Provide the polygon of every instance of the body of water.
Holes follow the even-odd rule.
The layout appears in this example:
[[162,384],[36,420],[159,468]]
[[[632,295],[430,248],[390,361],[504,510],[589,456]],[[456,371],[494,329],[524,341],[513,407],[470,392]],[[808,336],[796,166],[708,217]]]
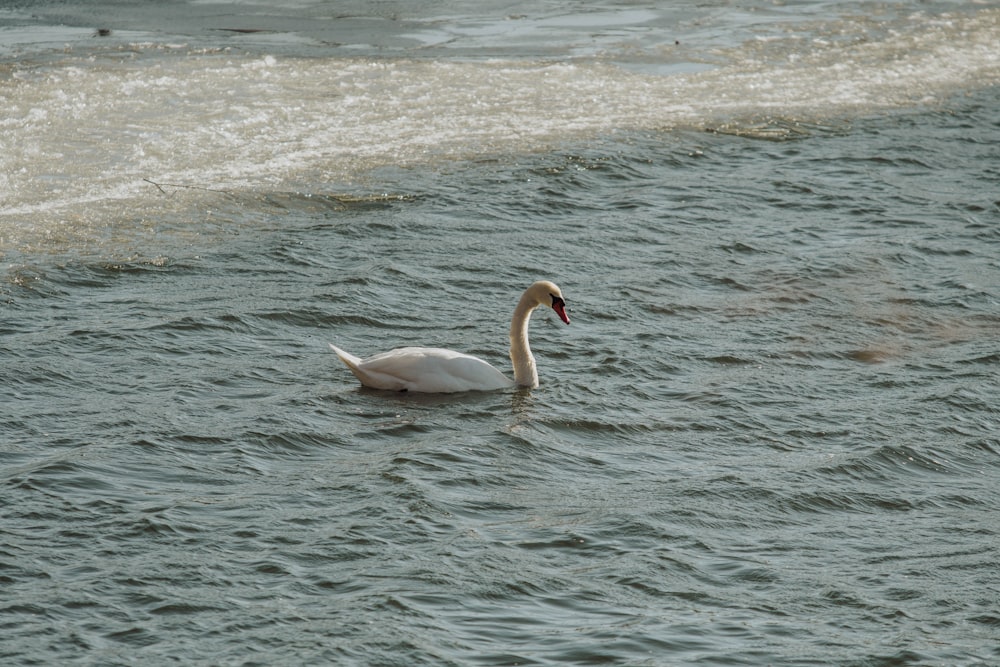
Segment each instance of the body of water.
[[[0,12],[0,658],[5,664],[366,665],[998,665],[1000,654],[1000,8],[992,2],[584,3],[321,3],[307,0],[276,8],[244,3],[16,3]],[[327,346],[328,340],[360,356],[415,344],[472,352],[508,372],[507,325],[522,289],[539,278],[560,284],[573,325],[539,310],[531,328],[540,388],[443,396],[363,390]]]

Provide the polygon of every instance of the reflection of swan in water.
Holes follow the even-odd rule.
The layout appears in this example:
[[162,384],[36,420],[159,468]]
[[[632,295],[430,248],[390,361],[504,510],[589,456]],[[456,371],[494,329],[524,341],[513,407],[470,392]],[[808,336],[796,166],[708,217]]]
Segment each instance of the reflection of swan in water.
[[410,347],[395,349],[363,360],[332,345],[330,346],[364,386],[379,389],[435,393],[494,390],[516,386],[538,387],[538,378],[535,363],[528,341],[528,326],[532,310],[542,305],[551,307],[566,324],[570,323],[560,289],[549,281],[538,281],[525,290],[513,314],[510,331],[510,356],[514,369],[514,381],[481,359],[447,349]]

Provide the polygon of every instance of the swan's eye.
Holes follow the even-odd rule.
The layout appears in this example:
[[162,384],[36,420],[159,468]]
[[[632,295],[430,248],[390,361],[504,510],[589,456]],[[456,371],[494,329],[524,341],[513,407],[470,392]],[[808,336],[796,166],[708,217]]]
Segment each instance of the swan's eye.
[[567,325],[570,321],[565,311],[565,302],[561,297],[551,294],[552,300],[552,308]]

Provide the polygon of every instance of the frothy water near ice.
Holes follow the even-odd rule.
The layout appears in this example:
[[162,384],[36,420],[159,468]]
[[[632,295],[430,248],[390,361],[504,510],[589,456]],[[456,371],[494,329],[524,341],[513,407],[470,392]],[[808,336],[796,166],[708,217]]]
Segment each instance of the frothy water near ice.
[[[714,48],[695,55],[711,68],[663,75],[647,73],[654,57],[667,62],[676,44],[557,60],[526,59],[302,58],[232,52],[192,52],[190,48],[128,43],[116,48],[6,64],[1,82],[6,114],[0,125],[0,186],[4,200],[0,248],[8,250],[91,240],[105,234],[110,219],[141,226],[147,216],[191,216],[204,221],[194,187],[222,190],[297,190],[321,181],[335,186],[362,181],[373,169],[540,150],[618,130],[725,127],[731,130],[773,123],[820,122],[938,100],[958,89],[1000,81],[1000,11],[986,10],[931,18],[921,15],[894,19],[887,28],[864,17],[788,28],[727,48]],[[186,186],[185,192],[170,188],[169,199],[157,184]]]

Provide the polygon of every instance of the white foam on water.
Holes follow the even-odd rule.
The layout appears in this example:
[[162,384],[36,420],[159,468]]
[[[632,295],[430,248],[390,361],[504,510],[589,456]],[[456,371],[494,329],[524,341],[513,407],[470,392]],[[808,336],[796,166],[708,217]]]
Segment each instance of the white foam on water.
[[[181,51],[141,44],[117,55],[70,55],[48,65],[10,65],[0,72],[0,202],[0,252],[93,239],[117,221],[134,226],[155,225],[164,217],[205,220],[203,191],[195,189],[264,191],[351,182],[382,166],[419,164],[484,155],[527,152],[619,129],[669,129],[773,118],[813,120],[932,102],[962,89],[1000,83],[1000,10],[986,8],[977,13],[929,18],[921,16],[876,40],[867,38],[863,19],[769,37],[716,53],[711,68],[662,76],[619,66],[613,57],[564,61],[351,59],[289,58]],[[151,182],[195,187],[158,188]],[[647,52],[644,65],[658,57]]]

